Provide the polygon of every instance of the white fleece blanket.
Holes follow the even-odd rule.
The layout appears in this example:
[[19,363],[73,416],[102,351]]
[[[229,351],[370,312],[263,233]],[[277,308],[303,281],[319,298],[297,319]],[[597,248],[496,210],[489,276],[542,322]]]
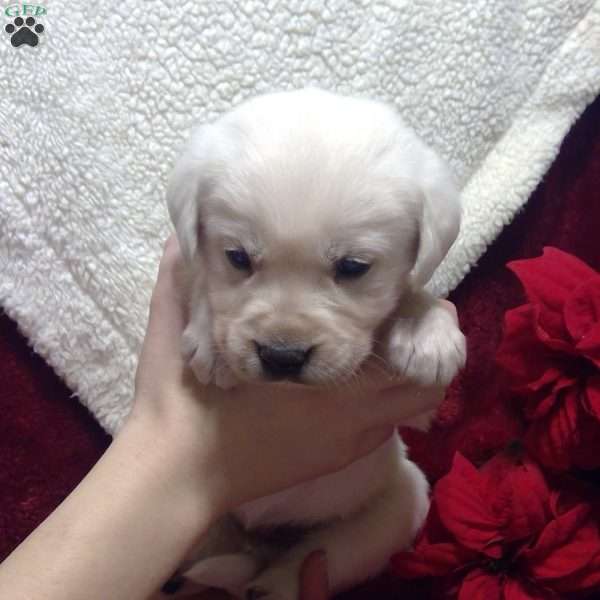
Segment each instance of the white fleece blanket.
[[176,153],[194,121],[212,118],[239,101],[260,92],[310,85],[392,101],[412,126],[450,161],[463,185],[465,216],[460,238],[431,284],[442,295],[456,286],[525,201],[550,164],[566,131],[600,89],[600,2],[592,0],[426,0],[418,3],[405,0],[249,0],[241,3],[234,0],[129,0],[74,3],[57,0],[44,5],[48,13],[36,18],[45,28],[37,46],[13,47],[4,26],[15,19],[1,13],[0,58],[2,69],[0,104],[0,304],[107,430],[114,433],[128,411],[137,354],[144,331],[148,302],[162,243],[170,229],[164,202],[165,182]]

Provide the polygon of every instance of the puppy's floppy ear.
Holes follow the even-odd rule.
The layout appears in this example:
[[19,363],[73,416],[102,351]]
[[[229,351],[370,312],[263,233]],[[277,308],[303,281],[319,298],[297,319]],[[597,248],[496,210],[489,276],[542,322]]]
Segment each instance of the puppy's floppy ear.
[[200,230],[200,211],[202,202],[210,193],[214,185],[215,174],[211,164],[211,157],[214,151],[214,125],[202,125],[193,130],[189,141],[176,162],[168,183],[167,192],[167,201],[169,213],[175,229],[183,255],[186,261],[191,261],[198,248],[198,238]]
[[424,164],[421,173],[420,192],[422,203],[419,225],[418,249],[415,264],[411,272],[412,280],[415,287],[423,287],[431,278],[435,270],[444,258],[457,236],[460,228],[461,214],[460,194],[456,184],[446,164],[432,151],[427,149]]

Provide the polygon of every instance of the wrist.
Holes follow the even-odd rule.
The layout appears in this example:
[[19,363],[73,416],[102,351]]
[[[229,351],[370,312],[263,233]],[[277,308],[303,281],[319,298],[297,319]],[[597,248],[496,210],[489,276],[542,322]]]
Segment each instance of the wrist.
[[[203,473],[194,474],[186,469],[184,447],[171,443],[171,435],[163,436],[157,420],[137,411],[126,423],[104,455],[68,497],[3,564],[3,570],[0,574],[0,597],[75,599],[84,597],[92,600],[110,598],[114,600],[148,597],[167,580],[213,523],[218,515],[212,495],[191,480],[202,481]],[[35,577],[31,576],[31,564],[45,566]]]
[[196,432],[193,440],[189,425],[183,426],[168,415],[160,414],[142,414],[134,410],[113,443],[120,445],[123,454],[127,453],[135,463],[136,472],[148,481],[154,482],[154,499],[160,505],[168,505],[168,509],[183,535],[190,537],[189,543],[194,544],[196,537],[201,535],[208,525],[218,518],[224,510],[219,492],[220,487],[212,474],[214,470],[208,444],[200,443],[201,432]]

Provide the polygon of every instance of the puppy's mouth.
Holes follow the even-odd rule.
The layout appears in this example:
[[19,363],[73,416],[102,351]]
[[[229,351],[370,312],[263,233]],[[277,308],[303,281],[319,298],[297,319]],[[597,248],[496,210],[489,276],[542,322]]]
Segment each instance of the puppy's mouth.
[[324,336],[300,339],[296,337],[287,339],[279,336],[273,338],[254,336],[245,338],[235,337],[230,344],[223,344],[219,353],[239,382],[300,385],[308,387],[332,387],[352,380],[371,351],[371,340],[365,336],[364,339],[357,335],[347,339],[333,338],[328,339]]
[[327,361],[325,357],[317,351],[317,347],[278,345],[267,345],[254,342],[252,351],[246,353],[230,363],[234,372],[242,380],[249,382],[262,382],[277,385],[289,385],[325,388],[338,385],[351,379],[361,367],[362,361],[340,364]]
[[289,386],[318,387],[318,384],[304,380],[300,377],[296,376],[282,377],[275,378],[270,376],[263,377],[263,381],[271,385],[276,385],[284,387]]

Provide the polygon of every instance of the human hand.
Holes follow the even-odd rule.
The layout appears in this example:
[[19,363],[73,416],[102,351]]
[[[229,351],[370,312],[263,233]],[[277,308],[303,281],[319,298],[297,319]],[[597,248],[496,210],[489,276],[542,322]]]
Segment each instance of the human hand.
[[182,478],[204,496],[208,495],[219,510],[226,511],[246,501],[275,492],[300,482],[341,468],[372,450],[389,437],[397,423],[436,407],[443,397],[443,388],[420,388],[410,384],[398,384],[379,362],[369,361],[357,378],[331,389],[321,389],[298,385],[273,385],[243,384],[225,392],[213,385],[201,386],[185,364],[180,351],[181,337],[185,324],[185,308],[178,279],[181,257],[176,240],[172,237],[166,245],[150,307],[150,317],[137,371],[135,398],[131,420],[154,426],[166,452],[177,452],[181,458],[177,468]]

